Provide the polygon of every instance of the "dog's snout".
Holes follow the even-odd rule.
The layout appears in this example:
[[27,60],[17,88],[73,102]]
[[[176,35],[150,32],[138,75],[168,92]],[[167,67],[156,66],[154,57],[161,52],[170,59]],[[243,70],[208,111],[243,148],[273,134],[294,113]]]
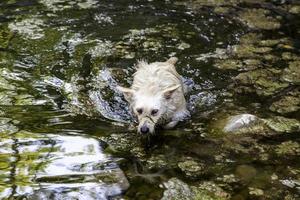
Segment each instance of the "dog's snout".
[[140,128],[140,132],[144,134],[148,133],[149,132],[149,128],[147,126],[143,126]]

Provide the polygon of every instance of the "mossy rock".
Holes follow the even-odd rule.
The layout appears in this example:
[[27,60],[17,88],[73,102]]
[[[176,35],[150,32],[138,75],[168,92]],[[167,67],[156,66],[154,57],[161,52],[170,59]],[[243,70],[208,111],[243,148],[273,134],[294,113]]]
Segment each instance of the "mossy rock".
[[231,59],[227,59],[225,60],[218,60],[214,65],[216,68],[225,70],[229,70],[246,71],[253,70],[261,67],[262,65],[261,61],[257,59],[247,59],[243,60]]
[[277,19],[269,15],[272,13],[268,10],[262,9],[249,9],[240,12],[239,19],[251,28],[255,29],[272,30],[277,29],[281,27],[280,21]]
[[294,119],[287,118],[279,116],[276,116],[276,117],[268,119],[264,119],[265,122],[268,127],[276,132],[281,133],[289,133],[296,132],[300,131],[300,123],[298,120]]
[[208,184],[204,183],[198,186],[190,186],[182,181],[176,178],[172,178],[163,184],[166,189],[163,194],[163,196],[161,200],[170,200],[168,199],[177,200],[222,200],[229,199],[229,195],[220,188],[213,183]]
[[233,47],[234,51],[233,50],[234,55],[238,57],[239,58],[257,58],[261,57],[263,54],[270,53],[272,50],[272,48],[268,47],[258,47],[254,45],[248,44],[241,44]]
[[300,5],[292,5],[288,10],[290,13],[295,14],[300,14]]
[[186,158],[186,160],[178,163],[178,166],[183,173],[188,177],[193,178],[195,178],[203,174],[204,166],[203,164],[196,161],[191,158]]
[[229,70],[227,69],[236,70],[242,68],[243,65],[241,61],[239,60],[229,59],[225,59],[227,60],[221,60],[217,61],[214,65],[215,67],[220,69]]
[[289,92],[278,100],[272,103],[272,104],[269,109],[274,112],[276,112],[282,114],[286,114],[295,112],[299,111],[300,107],[300,88],[298,88],[294,90]]
[[279,155],[287,155],[296,156],[300,155],[300,144],[297,142],[291,141],[287,141],[285,142],[284,142],[278,145],[277,146],[275,150],[275,152]]
[[281,81],[280,82],[279,78],[281,71],[282,70],[271,69],[273,68],[270,68],[266,69],[259,69],[252,71],[241,73],[233,79],[236,81],[236,86],[239,86],[238,87],[234,89],[238,92],[245,92],[245,90],[239,90],[240,85],[250,88],[249,92],[255,91],[257,95],[262,96],[270,96],[275,94],[281,90],[289,86],[289,84]]
[[[238,0],[191,0],[187,1],[177,0],[175,3],[178,5],[183,5],[188,7],[194,10],[196,10],[204,7],[208,7],[223,8],[223,10],[221,11],[224,11],[224,8],[232,6],[236,6],[239,2]],[[224,12],[220,12],[222,13]]]
[[300,60],[298,61],[293,61],[289,63],[289,67],[284,69],[283,71],[282,78],[285,81],[292,83],[296,85],[300,85]]
[[295,60],[299,60],[299,55],[289,52],[283,52],[281,56],[282,59],[284,60],[291,61]]
[[225,191],[215,183],[211,181],[205,181],[203,182],[197,186],[193,186],[191,187],[194,193],[195,193],[195,197],[194,200],[221,200],[230,199],[231,195]]

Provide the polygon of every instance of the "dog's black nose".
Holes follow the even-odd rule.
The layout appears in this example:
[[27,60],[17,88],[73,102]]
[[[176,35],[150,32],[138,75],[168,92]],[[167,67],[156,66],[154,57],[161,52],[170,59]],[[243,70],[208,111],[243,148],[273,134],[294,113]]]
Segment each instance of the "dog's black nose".
[[142,126],[140,129],[141,133],[145,134],[149,132],[149,128],[146,126]]

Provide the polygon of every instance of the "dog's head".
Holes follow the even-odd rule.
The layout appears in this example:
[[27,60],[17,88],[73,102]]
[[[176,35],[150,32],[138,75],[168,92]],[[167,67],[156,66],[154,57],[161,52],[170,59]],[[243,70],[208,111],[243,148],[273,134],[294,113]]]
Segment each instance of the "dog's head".
[[168,109],[170,109],[169,105],[173,94],[181,85],[175,85],[161,91],[157,93],[152,93],[148,90],[135,90],[130,88],[118,87],[119,90],[123,93],[125,98],[129,103],[133,114],[137,117],[139,125],[137,131],[141,134],[148,134],[148,133],[152,134],[155,132],[155,128],[158,122],[168,113]]

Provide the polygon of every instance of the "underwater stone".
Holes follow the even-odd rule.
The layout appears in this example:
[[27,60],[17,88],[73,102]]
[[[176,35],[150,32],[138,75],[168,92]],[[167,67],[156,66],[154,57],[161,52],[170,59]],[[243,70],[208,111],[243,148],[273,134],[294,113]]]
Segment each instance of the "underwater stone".
[[176,200],[222,200],[229,199],[230,195],[214,184],[210,182],[204,183],[199,186],[190,186],[182,181],[176,178],[172,178],[163,184],[166,189],[163,194],[163,196],[161,200],[171,200],[169,199]]
[[283,71],[282,78],[284,80],[291,83],[298,85],[300,84],[300,61],[294,61],[289,63],[289,67],[284,69]]
[[6,91],[2,92],[0,92],[0,99],[1,105],[12,105],[13,100],[10,94]]
[[275,150],[276,153],[280,155],[292,155],[297,156],[295,155],[300,155],[300,147],[299,143],[292,141],[288,141],[284,142],[278,145],[277,146]]
[[82,2],[80,2],[79,1],[78,6],[83,9],[96,8],[98,1],[92,0],[86,0]]
[[229,69],[241,71],[247,71],[256,69],[261,67],[261,65],[262,65],[260,60],[254,59],[237,60],[233,59],[227,59],[225,60],[219,60],[213,65],[216,67],[220,69],[228,70]]
[[109,144],[110,149],[114,150],[112,151],[128,152],[136,146],[135,142],[133,141],[136,141],[135,135],[131,133],[124,133],[120,134],[111,134],[107,137],[101,137],[102,140]]
[[189,48],[190,48],[190,44],[183,42],[179,44],[177,48],[181,50],[183,50]]
[[148,159],[146,160],[147,166],[147,168],[152,169],[160,169],[164,168],[168,166],[167,158],[162,154],[158,155],[153,155]]
[[251,28],[258,29],[271,30],[280,28],[281,25],[279,21],[275,18],[269,15],[272,13],[268,10],[260,9],[248,9],[246,10],[241,12],[239,16],[239,19]]
[[237,45],[233,46],[233,51],[234,55],[235,55],[240,58],[256,58],[261,56],[261,54],[263,54],[268,53],[272,51],[272,48],[268,47],[259,47],[249,44],[239,44],[241,45]]
[[113,43],[110,41],[102,41],[101,40],[97,41],[97,42],[96,46],[95,46],[88,51],[91,55],[93,58],[98,57],[103,58],[101,57],[106,57],[112,55],[114,52],[115,51],[113,47]]
[[192,9],[199,9],[205,6],[211,7],[215,7],[218,8],[222,6],[226,8],[225,6],[234,6],[238,4],[240,2],[237,0],[196,0],[182,1],[179,0],[175,2],[178,5],[184,5]]
[[281,56],[283,60],[298,60],[299,59],[299,55],[289,52],[283,52]]
[[44,27],[44,21],[36,16],[32,16],[32,18],[23,19],[23,20],[17,22],[11,23],[8,26],[11,31],[15,31],[24,36],[30,39],[36,40],[34,39],[40,39],[44,37],[44,32],[42,28],[43,25]]
[[280,40],[261,40],[260,42],[259,40],[259,45],[267,47],[271,47],[276,45],[280,43]]
[[227,60],[218,60],[214,65],[216,68],[221,69],[226,69],[224,70],[232,69],[236,70],[242,68],[242,66],[243,66],[241,61],[239,60],[229,59],[225,59]]
[[87,9],[94,8],[97,6],[98,2],[94,0],[39,0],[40,2],[50,10],[54,12],[61,11],[68,9],[74,8],[76,5],[80,8],[83,9]]
[[233,132],[238,131],[238,130],[243,128],[248,127],[253,123],[258,121],[259,120],[256,116],[249,114],[241,114],[239,115],[238,115],[230,117],[223,130],[225,132]]
[[293,5],[289,10],[290,13],[295,14],[300,14],[300,6],[298,5]]
[[161,200],[171,200],[169,199],[176,200],[190,200],[194,198],[194,194],[191,189],[187,184],[180,180],[176,178],[172,178],[163,184],[166,189],[163,194],[163,196]]
[[298,111],[300,108],[300,92],[299,88],[297,89],[289,92],[278,100],[272,103],[272,104],[269,109],[274,112],[276,112],[282,114],[286,114]]
[[262,35],[260,34],[254,33],[250,32],[252,33],[248,33],[244,35],[240,38],[240,43],[243,44],[256,44],[258,41],[262,40]]
[[283,133],[290,133],[300,131],[300,123],[298,120],[294,119],[287,118],[280,116],[276,116],[276,117],[268,119],[264,119],[263,121],[265,122],[268,127],[276,132]]
[[[273,95],[281,90],[285,88],[290,84],[283,82],[282,83],[279,79],[279,75],[280,77],[281,70],[274,69],[270,68],[265,68],[267,69],[259,69],[247,72],[241,73],[233,79],[238,82],[234,85],[238,86],[234,89],[238,92],[250,92],[254,91],[260,96],[269,96]],[[241,91],[239,90],[241,85],[249,88],[249,90],[243,90]]]
[[0,120],[0,134],[7,134],[16,133],[18,130],[18,128],[13,124],[12,119],[8,118],[5,118],[1,117]]
[[248,188],[249,190],[249,194],[252,195],[256,196],[260,196],[264,195],[264,191],[262,189],[250,187]]
[[187,177],[197,177],[203,173],[204,165],[201,163],[195,161],[190,158],[185,158],[188,160],[181,162],[178,163],[178,167],[184,172]]
[[228,7],[215,7],[214,10],[215,13],[220,14],[225,14],[229,12],[230,10],[230,8]]
[[221,200],[230,199],[231,195],[223,190],[222,188],[215,183],[211,181],[205,181],[203,182],[197,186],[193,186],[191,187],[195,193],[196,195],[196,196],[195,200],[200,200],[204,199],[211,200]]

